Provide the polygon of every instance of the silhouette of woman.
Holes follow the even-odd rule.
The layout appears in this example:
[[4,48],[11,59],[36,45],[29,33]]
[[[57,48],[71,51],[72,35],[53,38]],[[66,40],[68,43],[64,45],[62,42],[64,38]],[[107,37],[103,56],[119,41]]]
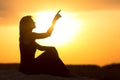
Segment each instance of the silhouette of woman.
[[[24,16],[20,21],[20,36],[19,40],[20,44],[19,43],[20,49],[20,64],[19,71],[24,73],[27,74],[48,74],[60,76],[67,76],[69,73],[68,69],[66,67],[59,57],[57,51],[55,47],[45,46],[40,45],[35,42],[35,39],[42,39],[50,36],[54,28],[54,26],[57,20],[61,17],[59,13],[59,11],[55,16],[52,22],[52,24],[49,28],[46,33],[36,33],[31,31],[35,28],[35,23],[32,19],[31,16]],[[43,53],[36,58],[35,59],[35,55],[36,49],[43,51],[44,51]]]

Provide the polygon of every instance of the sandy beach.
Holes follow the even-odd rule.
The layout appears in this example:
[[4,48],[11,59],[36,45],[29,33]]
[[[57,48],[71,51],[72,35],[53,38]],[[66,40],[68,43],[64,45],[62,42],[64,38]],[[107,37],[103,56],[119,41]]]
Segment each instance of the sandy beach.
[[96,80],[98,79],[93,79],[85,77],[78,76],[74,77],[63,77],[48,75],[43,74],[39,75],[26,75],[16,70],[0,70],[0,80]]

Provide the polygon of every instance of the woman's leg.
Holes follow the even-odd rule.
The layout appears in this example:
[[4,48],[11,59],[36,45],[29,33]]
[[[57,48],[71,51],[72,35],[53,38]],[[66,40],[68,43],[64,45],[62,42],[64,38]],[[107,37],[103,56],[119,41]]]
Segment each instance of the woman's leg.
[[58,55],[58,53],[55,47],[48,47],[45,52],[40,55],[40,56],[36,58],[37,65],[35,65],[39,68],[44,68],[42,69],[38,69],[41,70],[43,72],[54,75],[65,76],[67,76],[69,72],[65,65],[64,64],[61,60]]

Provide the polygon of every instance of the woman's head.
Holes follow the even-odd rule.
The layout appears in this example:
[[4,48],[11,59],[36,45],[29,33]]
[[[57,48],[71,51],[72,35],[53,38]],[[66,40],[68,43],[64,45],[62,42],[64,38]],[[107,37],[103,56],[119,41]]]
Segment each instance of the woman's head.
[[25,32],[32,31],[33,28],[35,28],[35,22],[33,21],[31,16],[24,16],[20,21],[20,27],[19,25],[20,29],[20,34],[27,33]]

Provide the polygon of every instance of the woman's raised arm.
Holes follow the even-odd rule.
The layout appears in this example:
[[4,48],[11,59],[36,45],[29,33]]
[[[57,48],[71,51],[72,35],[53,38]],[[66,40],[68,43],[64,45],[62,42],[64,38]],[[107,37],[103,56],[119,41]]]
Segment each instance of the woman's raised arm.
[[61,10],[59,10],[55,16],[52,22],[52,24],[48,30],[47,30],[46,34],[48,34],[50,36],[54,28],[54,26],[56,22],[61,16],[59,13]]
[[59,10],[55,16],[50,27],[49,28],[46,33],[33,33],[31,34],[32,38],[36,39],[40,39],[48,37],[52,34],[54,27],[54,26],[56,22],[61,16],[59,13],[61,10]]

